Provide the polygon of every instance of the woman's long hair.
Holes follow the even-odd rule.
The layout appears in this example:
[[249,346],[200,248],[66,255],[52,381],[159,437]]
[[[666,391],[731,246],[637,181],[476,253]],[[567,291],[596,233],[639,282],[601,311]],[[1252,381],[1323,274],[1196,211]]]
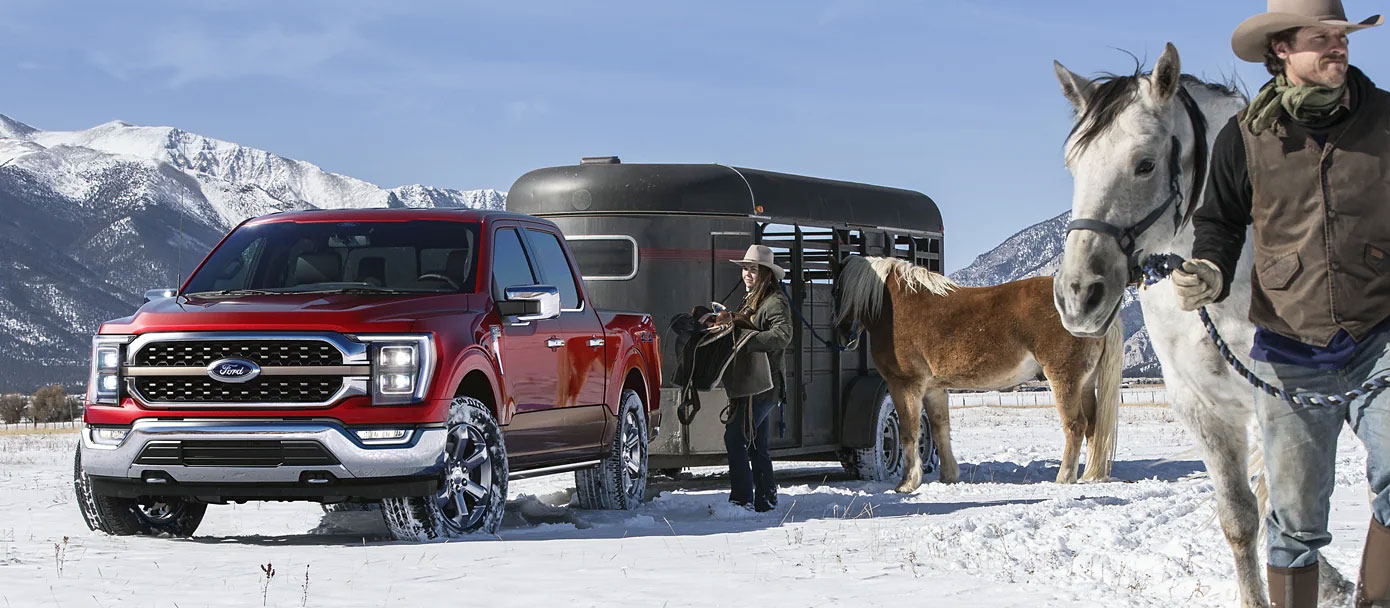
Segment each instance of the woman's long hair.
[[779,287],[770,269],[761,265],[757,265],[757,279],[753,287],[749,290],[744,299],[743,310],[750,313],[756,312],[762,303],[779,292]]

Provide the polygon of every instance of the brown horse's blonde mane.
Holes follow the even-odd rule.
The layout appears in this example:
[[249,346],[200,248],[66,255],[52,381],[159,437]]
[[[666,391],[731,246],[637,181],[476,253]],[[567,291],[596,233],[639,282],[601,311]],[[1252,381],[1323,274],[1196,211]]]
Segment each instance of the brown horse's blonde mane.
[[960,286],[945,276],[901,259],[869,256],[850,256],[845,262],[839,276],[841,307],[840,319],[853,318],[865,321],[876,319],[881,312],[884,293],[890,276],[896,277],[900,288],[912,293],[923,290],[938,296],[945,296]]

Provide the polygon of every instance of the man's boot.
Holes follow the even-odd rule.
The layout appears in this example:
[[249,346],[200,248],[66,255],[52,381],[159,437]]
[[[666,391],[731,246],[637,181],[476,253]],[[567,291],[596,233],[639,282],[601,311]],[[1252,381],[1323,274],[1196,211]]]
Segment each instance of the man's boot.
[[1355,603],[1356,608],[1386,607],[1390,605],[1390,530],[1373,518],[1371,520],[1363,553]]
[[1286,568],[1267,566],[1270,600],[1272,608],[1317,608],[1319,581],[1317,562],[1307,566],[1298,568]]

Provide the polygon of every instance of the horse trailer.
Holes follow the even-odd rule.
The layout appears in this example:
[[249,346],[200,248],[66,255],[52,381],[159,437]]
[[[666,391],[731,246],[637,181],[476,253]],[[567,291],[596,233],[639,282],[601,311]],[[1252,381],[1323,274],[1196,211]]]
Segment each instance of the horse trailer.
[[[902,476],[896,411],[865,347],[848,352],[835,348],[835,281],[842,260],[853,254],[899,257],[940,273],[943,266],[943,226],[940,211],[930,197],[914,191],[713,164],[624,164],[614,157],[585,158],[580,164],[539,169],[519,177],[506,196],[507,209],[553,220],[565,234],[595,305],[647,312],[664,331],[675,315],[715,300],[736,309],[744,295],[738,266],[732,263],[754,242],[770,246],[787,274],[785,283],[794,311],[792,341],[785,354],[786,402],[773,413],[772,456],[780,460],[840,460],[849,472],[868,479],[889,480]],[[726,458],[719,412],[728,403],[721,389],[701,394],[703,409],[687,426],[676,417],[680,388],[663,379],[660,425],[651,442],[650,461],[653,471],[724,463]],[[664,370],[676,370],[675,342],[664,333],[661,348]],[[924,419],[921,442],[928,471],[935,456]]]

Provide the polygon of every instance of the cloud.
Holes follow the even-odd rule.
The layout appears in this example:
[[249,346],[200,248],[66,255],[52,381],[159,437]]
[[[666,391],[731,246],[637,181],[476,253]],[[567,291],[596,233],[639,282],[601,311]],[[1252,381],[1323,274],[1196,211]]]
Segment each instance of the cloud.
[[504,107],[504,114],[510,123],[522,123],[528,119],[552,114],[552,108],[545,100],[520,100],[507,103]]
[[203,81],[228,79],[250,76],[269,76],[288,77],[310,73],[335,58],[364,48],[367,44],[354,23],[333,24],[311,31],[293,31],[280,24],[273,24],[252,32],[228,33],[212,32],[199,24],[184,23],[155,33],[143,43],[120,51],[108,50],[95,51],[90,55],[93,62],[116,78],[127,80],[155,73],[166,74],[168,86],[179,87]]

